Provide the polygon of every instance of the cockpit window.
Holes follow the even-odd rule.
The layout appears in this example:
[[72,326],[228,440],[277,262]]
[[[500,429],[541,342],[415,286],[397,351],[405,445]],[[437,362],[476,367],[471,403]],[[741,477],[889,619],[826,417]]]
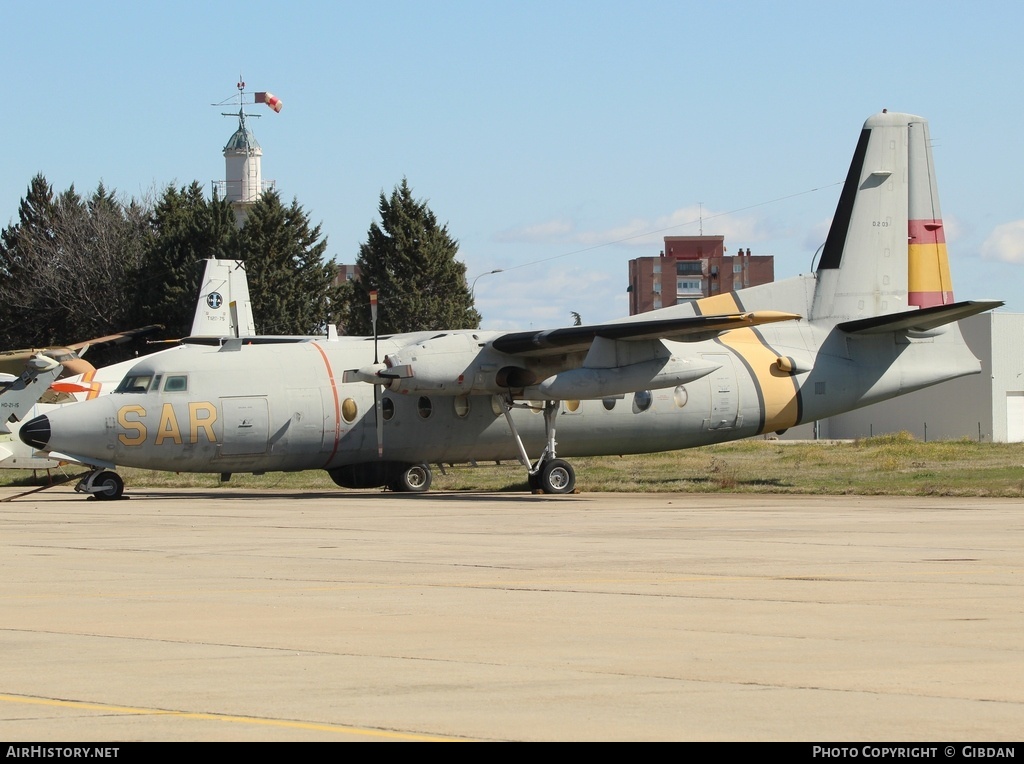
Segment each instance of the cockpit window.
[[[153,374],[147,374],[129,373],[118,386],[115,391],[117,393],[147,393],[153,381]],[[159,376],[156,383],[159,384]]]
[[180,392],[187,391],[188,387],[187,382],[188,378],[187,375],[174,375],[172,376],[168,376],[163,389],[166,392]]

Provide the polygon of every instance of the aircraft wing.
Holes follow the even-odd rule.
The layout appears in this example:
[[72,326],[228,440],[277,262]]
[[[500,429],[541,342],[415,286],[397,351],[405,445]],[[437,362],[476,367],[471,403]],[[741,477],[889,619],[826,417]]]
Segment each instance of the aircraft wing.
[[138,337],[144,336],[161,330],[165,327],[161,325],[152,325],[148,326],[81,342],[67,346],[71,349],[78,351],[93,347],[104,347],[121,344],[132,340]]
[[686,342],[696,342],[709,339],[731,330],[782,321],[799,320],[801,315],[777,311],[755,311],[741,313],[701,316],[690,316],[649,320],[627,321],[596,325],[567,327],[543,331],[511,332],[498,337],[491,342],[493,349],[510,354],[532,356],[587,351],[596,338],[630,341],[663,339]]

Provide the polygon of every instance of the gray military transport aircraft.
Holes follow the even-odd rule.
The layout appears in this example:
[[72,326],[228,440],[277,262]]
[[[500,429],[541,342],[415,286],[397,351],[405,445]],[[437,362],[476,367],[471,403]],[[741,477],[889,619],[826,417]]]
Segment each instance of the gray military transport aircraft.
[[563,494],[574,490],[575,472],[562,457],[674,450],[775,432],[980,371],[980,365],[963,340],[956,320],[1002,305],[996,301],[954,302],[927,123],[922,117],[882,111],[865,121],[817,268],[812,274],[710,297],[605,324],[523,332],[449,331],[362,337],[232,339],[212,346],[191,343],[136,363],[113,394],[34,418],[21,427],[21,438],[35,448],[94,467],[93,479],[81,484],[99,498],[117,498],[124,488],[113,465],[186,472],[254,472],[323,469],[342,487],[424,492],[431,484],[431,463],[518,458],[526,468],[531,488]]

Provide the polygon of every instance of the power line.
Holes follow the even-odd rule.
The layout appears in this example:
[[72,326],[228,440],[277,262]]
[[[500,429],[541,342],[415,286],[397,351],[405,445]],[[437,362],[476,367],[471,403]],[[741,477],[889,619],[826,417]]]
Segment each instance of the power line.
[[724,217],[776,203],[841,185],[845,181],[838,181],[833,183],[746,206],[729,211],[707,216],[701,215],[698,219],[672,225],[664,228],[651,230],[552,256],[517,265],[507,266],[501,270],[508,271],[529,267],[575,255],[593,251],[602,248],[673,230],[698,223],[702,225],[703,221]]

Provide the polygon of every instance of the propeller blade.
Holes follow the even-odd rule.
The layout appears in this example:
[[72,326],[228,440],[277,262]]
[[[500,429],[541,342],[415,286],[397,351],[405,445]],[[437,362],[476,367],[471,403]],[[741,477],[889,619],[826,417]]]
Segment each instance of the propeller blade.
[[382,369],[377,372],[377,376],[386,379],[405,379],[414,377],[413,367],[409,364],[390,367]]
[[[383,458],[383,414],[380,387],[374,383],[374,402],[378,457]],[[378,299],[378,293],[376,289],[369,292],[371,315],[371,319],[374,342],[374,366],[378,365],[377,303]]]
[[374,385],[375,411],[378,458],[383,458],[383,413],[380,386]]

